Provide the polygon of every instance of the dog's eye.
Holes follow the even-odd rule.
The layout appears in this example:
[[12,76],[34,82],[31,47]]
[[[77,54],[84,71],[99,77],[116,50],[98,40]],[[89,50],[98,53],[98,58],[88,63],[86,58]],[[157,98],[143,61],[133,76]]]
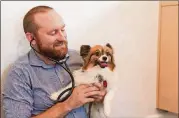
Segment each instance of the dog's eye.
[[96,51],[95,54],[96,56],[100,56],[100,52],[98,51]]
[[110,56],[110,53],[108,52],[105,53],[107,54],[105,55]]

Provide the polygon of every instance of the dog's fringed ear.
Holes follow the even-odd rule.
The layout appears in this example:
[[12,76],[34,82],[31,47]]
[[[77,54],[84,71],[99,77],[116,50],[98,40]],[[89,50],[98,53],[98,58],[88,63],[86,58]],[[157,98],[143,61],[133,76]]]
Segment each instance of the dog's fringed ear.
[[89,45],[82,45],[80,48],[80,56],[82,56],[84,58],[87,56],[91,48],[91,46]]
[[111,49],[112,51],[112,53],[114,53],[113,46],[112,48],[111,44],[107,43],[106,46],[107,47]]
[[112,49],[112,48],[111,44],[107,43],[106,46]]

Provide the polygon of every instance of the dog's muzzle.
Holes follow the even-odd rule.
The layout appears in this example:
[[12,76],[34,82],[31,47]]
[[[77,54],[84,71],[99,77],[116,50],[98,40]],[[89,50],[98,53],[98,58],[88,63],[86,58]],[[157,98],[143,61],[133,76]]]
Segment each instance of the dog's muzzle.
[[96,61],[96,64],[100,66],[102,68],[108,67],[108,62],[104,61]]

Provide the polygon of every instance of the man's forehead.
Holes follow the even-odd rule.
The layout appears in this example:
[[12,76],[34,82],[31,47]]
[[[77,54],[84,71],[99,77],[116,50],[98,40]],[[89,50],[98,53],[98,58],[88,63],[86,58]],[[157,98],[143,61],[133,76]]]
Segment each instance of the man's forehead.
[[56,26],[64,26],[64,22],[62,17],[55,11],[53,10],[48,11],[43,13],[37,13],[34,17],[35,22],[39,27],[44,28],[52,28]]

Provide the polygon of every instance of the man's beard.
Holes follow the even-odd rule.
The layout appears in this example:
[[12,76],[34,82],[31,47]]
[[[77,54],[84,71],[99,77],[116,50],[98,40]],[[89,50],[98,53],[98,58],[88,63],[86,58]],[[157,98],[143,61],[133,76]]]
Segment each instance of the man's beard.
[[39,50],[41,54],[42,52],[43,56],[45,56],[49,57],[58,61],[64,59],[68,51],[67,41],[63,41],[55,40],[54,44],[53,42],[53,47],[43,47],[41,41],[40,43],[39,39],[36,40],[37,47]]

